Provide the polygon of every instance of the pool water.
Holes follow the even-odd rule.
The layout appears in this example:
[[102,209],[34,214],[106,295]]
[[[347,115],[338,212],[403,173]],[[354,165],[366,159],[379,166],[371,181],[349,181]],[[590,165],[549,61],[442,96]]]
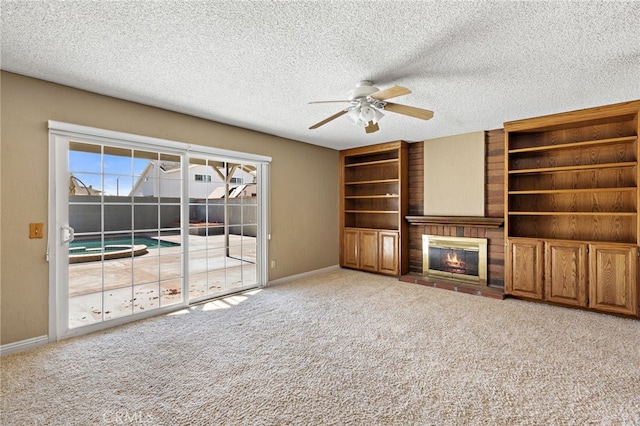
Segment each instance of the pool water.
[[[132,240],[131,238],[115,239],[105,239],[104,241],[105,247],[104,252],[116,251],[130,249],[132,245],[145,245],[150,249],[162,247],[175,247],[181,244],[167,241],[144,237],[137,237]],[[76,240],[71,242],[69,248],[71,254],[78,254],[89,253],[99,251],[102,249],[102,241],[98,240]]]

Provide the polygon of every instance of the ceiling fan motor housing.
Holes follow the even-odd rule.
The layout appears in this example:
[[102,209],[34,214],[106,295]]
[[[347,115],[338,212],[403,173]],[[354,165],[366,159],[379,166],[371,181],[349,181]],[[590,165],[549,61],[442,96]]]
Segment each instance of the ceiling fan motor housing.
[[349,99],[354,100],[367,97],[374,93],[378,92],[380,90],[374,86],[372,82],[367,80],[363,80],[356,85],[356,87],[349,92]]

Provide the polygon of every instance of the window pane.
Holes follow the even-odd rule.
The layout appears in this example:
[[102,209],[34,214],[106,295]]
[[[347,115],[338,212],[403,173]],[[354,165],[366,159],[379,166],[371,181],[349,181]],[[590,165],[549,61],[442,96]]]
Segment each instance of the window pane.
[[160,305],[165,306],[174,304],[182,302],[183,298],[182,291],[182,279],[173,279],[175,280],[162,281],[160,284]]
[[[111,290],[124,287],[130,287],[132,283],[132,254],[130,251],[127,257],[120,258],[115,262],[109,262],[104,265],[105,272],[104,279],[104,290]],[[110,245],[109,241],[105,241],[105,246]]]
[[242,210],[242,216],[243,224],[253,224],[257,223],[257,208],[256,206],[248,205],[243,205]]
[[181,160],[180,156],[161,153],[159,161],[159,178],[167,180],[182,180],[181,164]]
[[135,205],[134,210],[134,224],[136,230],[157,229],[158,227],[158,205],[149,204],[151,205]]
[[207,239],[207,246],[209,249],[222,248],[226,247],[226,237],[224,233],[225,231],[224,227],[209,227],[209,235]]
[[155,229],[150,229],[148,230],[142,230],[134,232],[134,242],[137,244],[144,244],[150,247],[150,248],[154,248],[157,244],[158,235],[158,231]]
[[82,196],[86,197],[78,201],[85,202],[101,202],[101,196],[103,192],[102,187],[102,175],[90,173],[72,172],[69,178],[69,198]]
[[131,202],[131,195],[133,187],[133,178],[129,175],[104,175],[104,188],[105,202]]
[[194,224],[201,223],[205,223],[207,216],[207,207],[206,200],[202,199],[190,199],[191,203],[189,209],[189,222]]
[[104,319],[110,319],[130,315],[133,311],[133,296],[132,287],[119,288],[104,292]]
[[136,197],[135,202],[153,202],[157,199],[159,192],[159,179],[154,177],[146,176],[141,176],[136,178],[132,192],[133,196]]
[[255,238],[247,237],[242,237],[242,259],[247,262],[256,263],[257,259],[257,247]]
[[101,153],[102,147],[98,145],[73,142],[70,144],[68,162],[69,160],[69,172],[73,174],[84,173],[89,173],[100,176],[102,172],[102,158]]
[[160,279],[164,281],[167,280],[180,278],[182,275],[182,270],[181,255],[179,254],[160,255]]
[[255,243],[255,239],[257,236],[257,225],[244,225],[243,228],[243,233],[242,233],[245,238],[246,241],[247,237],[251,237],[253,238],[253,242]]
[[168,202],[175,203],[179,203],[182,192],[182,181],[178,178],[161,178],[158,183],[159,187],[159,192],[162,198],[162,202],[166,203]]
[[229,235],[228,244],[229,247],[240,246],[241,246],[243,241],[243,237],[241,236],[242,228],[243,227],[238,226],[237,229],[238,229],[238,233],[233,234]]
[[133,272],[134,284],[150,283],[159,281],[159,257],[154,253],[150,252],[149,254],[137,257],[134,258],[133,262],[134,268]]
[[133,307],[134,313],[142,312],[154,309],[159,307],[159,300],[160,296],[159,283],[157,282],[140,285],[134,287],[134,303]]
[[126,175],[131,176],[133,171],[132,168],[132,151],[128,149],[116,147],[104,146],[103,167],[103,173],[107,174]]
[[150,162],[158,162],[159,157],[159,153],[157,152],[144,151],[138,150],[134,150],[134,162],[137,162],[137,170],[140,170],[140,165],[144,164],[148,164]]
[[178,254],[183,252],[183,247],[182,232],[179,230],[171,230],[167,231],[160,231],[159,239],[161,244],[159,250],[162,255],[171,254]]
[[76,233],[99,232],[102,230],[102,210],[100,204],[69,204],[69,225],[74,229]]
[[210,201],[207,211],[208,211],[208,215],[207,219],[209,224],[217,224],[221,225],[225,224],[225,207],[223,203],[225,201],[216,200],[214,201]]
[[69,320],[68,324],[70,328],[73,328],[99,322],[102,321],[102,292],[95,292],[93,293],[74,295],[70,294],[69,305]]
[[181,209],[179,205],[160,205],[160,228],[180,228],[181,219]]
[[210,238],[211,244],[213,246],[221,246],[216,241],[222,241],[225,233],[225,228],[223,224],[219,224],[213,223],[215,224],[210,224],[207,227],[208,236],[217,238]]
[[257,284],[256,265],[251,263],[245,263],[242,267],[242,276],[243,286],[247,286]]
[[130,230],[132,229],[132,205],[120,205],[108,204],[104,206],[104,231],[107,232],[111,231]]
[[[239,205],[228,205],[228,221],[229,225],[243,224],[242,207]],[[236,229],[233,233],[240,233]]]
[[208,294],[215,294],[225,290],[226,288],[226,269],[218,269],[210,272],[208,278],[207,286],[207,290]]
[[193,298],[197,298],[202,297],[207,295],[207,282],[208,276],[207,272],[189,272],[189,297],[193,299]]

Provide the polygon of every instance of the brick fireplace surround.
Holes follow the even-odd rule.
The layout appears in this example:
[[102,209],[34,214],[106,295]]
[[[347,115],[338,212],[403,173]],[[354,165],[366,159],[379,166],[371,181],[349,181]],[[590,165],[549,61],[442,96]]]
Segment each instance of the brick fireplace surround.
[[[501,226],[504,212],[504,129],[485,131],[485,218],[474,218],[434,216],[424,216],[424,142],[409,143],[409,217],[409,267],[410,273],[401,277],[401,281],[408,282],[467,293],[503,299],[505,250],[504,230]],[[461,283],[427,281],[422,276],[422,234],[433,235],[484,238],[488,240],[487,253],[487,287],[479,288]]]

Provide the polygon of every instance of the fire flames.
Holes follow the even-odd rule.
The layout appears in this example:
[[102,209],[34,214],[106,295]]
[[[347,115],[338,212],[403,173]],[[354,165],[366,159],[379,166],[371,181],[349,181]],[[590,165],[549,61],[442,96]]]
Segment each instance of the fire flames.
[[464,265],[464,262],[458,258],[457,253],[453,252],[449,252],[451,253],[447,253],[447,259],[446,261],[447,265],[454,267],[460,267]]
[[445,263],[447,267],[446,269],[451,272],[455,273],[462,274],[466,273],[466,265],[464,261],[458,257],[456,252],[448,252],[446,255]]

